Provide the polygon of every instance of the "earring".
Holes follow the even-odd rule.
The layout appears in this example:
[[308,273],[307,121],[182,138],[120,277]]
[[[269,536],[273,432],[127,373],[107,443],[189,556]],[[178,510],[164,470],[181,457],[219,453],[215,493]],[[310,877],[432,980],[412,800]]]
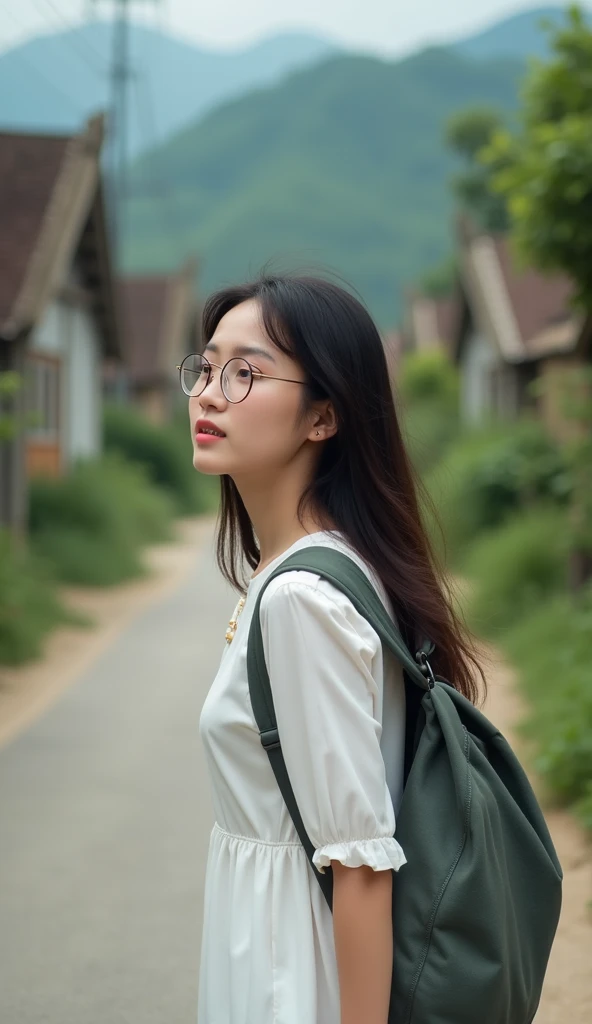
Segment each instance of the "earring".
[[316,436],[320,436],[320,434],[319,430],[316,430]]

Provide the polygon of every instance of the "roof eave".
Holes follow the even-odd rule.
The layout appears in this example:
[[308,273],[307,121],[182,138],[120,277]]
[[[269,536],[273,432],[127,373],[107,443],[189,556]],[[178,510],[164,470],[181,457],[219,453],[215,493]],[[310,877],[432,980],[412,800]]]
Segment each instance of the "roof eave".
[[62,165],[43,219],[39,235],[20,288],[10,313],[0,328],[0,335],[11,338],[31,328],[38,320],[54,288],[64,276],[65,270],[72,258],[94,198],[100,173],[99,158],[104,135],[104,115],[97,115],[89,120],[81,133],[69,142]]

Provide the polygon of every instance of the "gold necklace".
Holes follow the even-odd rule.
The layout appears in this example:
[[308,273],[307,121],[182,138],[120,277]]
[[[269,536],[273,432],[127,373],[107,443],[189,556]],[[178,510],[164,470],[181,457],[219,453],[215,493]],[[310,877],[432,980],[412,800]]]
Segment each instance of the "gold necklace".
[[242,597],[239,601],[232,618],[230,619],[225,636],[227,642],[229,645],[232,641],[236,632],[238,619],[244,607],[246,598]]

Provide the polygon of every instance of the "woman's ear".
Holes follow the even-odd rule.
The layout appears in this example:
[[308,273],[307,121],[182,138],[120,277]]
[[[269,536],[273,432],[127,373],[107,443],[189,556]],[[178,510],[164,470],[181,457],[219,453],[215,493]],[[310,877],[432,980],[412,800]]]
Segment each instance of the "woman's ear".
[[321,441],[326,440],[333,436],[337,433],[338,427],[337,418],[333,404],[330,400],[314,403],[313,426],[307,438],[313,441]]

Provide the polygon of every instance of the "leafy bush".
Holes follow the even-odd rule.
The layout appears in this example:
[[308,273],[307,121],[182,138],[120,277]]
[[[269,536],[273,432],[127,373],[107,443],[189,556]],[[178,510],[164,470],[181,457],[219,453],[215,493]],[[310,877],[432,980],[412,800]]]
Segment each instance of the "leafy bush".
[[504,629],[529,613],[541,603],[566,586],[568,547],[565,512],[553,507],[538,507],[511,519],[496,530],[482,535],[471,548],[464,564],[467,576],[477,582],[468,612],[473,628],[490,635]]
[[152,482],[165,490],[173,497],[178,512],[184,514],[206,511],[211,504],[209,493],[202,483],[203,477],[197,474],[192,463],[192,448],[187,417],[185,412],[185,427],[183,431],[177,421],[174,425],[158,426],[151,424],[134,408],[112,405],[106,407],[104,414],[104,437],[106,450],[117,452],[130,461],[144,466]]
[[43,638],[54,626],[71,618],[61,606],[55,594],[54,584],[45,566],[22,545],[18,544],[4,531],[0,531],[0,664],[19,664],[37,656],[41,653]]
[[459,391],[459,380],[458,373],[448,357],[441,350],[436,349],[427,352],[408,354],[403,359],[397,384],[402,400],[408,405],[417,402],[427,401],[445,403],[452,408],[457,406]]
[[128,464],[118,456],[111,455],[100,461],[81,462],[66,477],[56,480],[43,478],[33,481],[30,496],[30,530],[33,547],[54,567],[57,577],[63,581],[96,585],[109,585],[141,573],[140,550],[143,544],[169,539],[173,505],[167,496],[152,485],[142,467]]
[[406,447],[415,468],[422,475],[430,472],[433,466],[440,462],[449,448],[458,438],[460,427],[457,413],[427,401],[413,404],[405,413],[403,419],[403,435]]
[[510,425],[496,425],[465,435],[448,452],[443,460],[427,477],[426,484],[435,503],[446,535],[451,564],[458,564],[463,554],[480,533],[497,527],[521,508],[528,508],[542,500],[551,500],[561,506],[566,505],[572,486],[571,476],[560,449],[549,439],[543,427],[536,422],[526,419]]
[[522,732],[534,741],[538,755],[535,766],[551,790],[563,801],[572,805],[586,826],[592,830],[592,674],[590,670],[590,638],[592,634],[592,586],[588,586],[576,599],[564,592],[532,610],[531,614],[518,622],[503,637],[503,647],[519,671],[520,684],[529,700],[528,718],[521,726]]
[[408,354],[403,360],[397,384],[397,398],[401,407],[403,431],[406,445],[413,463],[419,473],[425,473],[442,458],[446,450],[457,437],[460,429],[458,406],[458,373],[444,354],[436,350],[432,352]]

